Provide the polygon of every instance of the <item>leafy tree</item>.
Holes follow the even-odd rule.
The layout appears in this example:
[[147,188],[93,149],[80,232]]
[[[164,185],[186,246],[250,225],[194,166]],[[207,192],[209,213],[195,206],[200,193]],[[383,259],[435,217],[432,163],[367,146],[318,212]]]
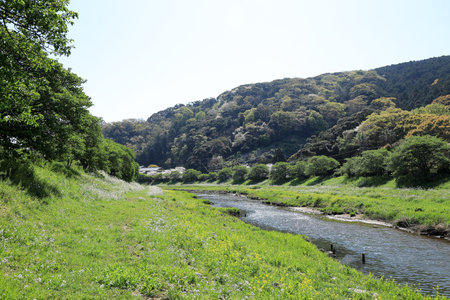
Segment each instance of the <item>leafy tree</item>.
[[427,117],[419,124],[415,128],[411,130],[407,133],[406,138],[413,136],[426,135],[430,135],[438,137],[450,142],[450,115],[441,115],[439,116],[431,116]]
[[297,161],[294,165],[290,165],[289,172],[289,177],[291,178],[295,178],[302,179],[308,176],[306,174],[305,172],[306,168],[306,162],[304,161]]
[[[34,101],[41,98],[36,89],[42,85],[47,85],[45,79],[56,64],[55,60],[48,59],[46,54],[61,55],[70,55],[71,42],[67,37],[68,27],[77,14],[67,9],[68,0],[2,0],[0,4],[0,17],[2,21],[0,27],[0,64],[3,68],[0,68],[0,110],[1,114],[0,121],[5,126],[15,127],[18,123],[37,126],[36,122],[42,118],[41,114],[33,112],[35,108]],[[42,72],[48,73],[43,76]]]
[[347,158],[338,171],[339,174],[346,175],[349,177],[354,177],[359,176],[359,168],[361,161],[362,157],[360,156],[357,156],[353,157]]
[[448,143],[438,138],[430,136],[413,136],[403,141],[398,147],[394,149],[389,161],[389,168],[399,184],[406,184],[419,185],[430,180],[435,175],[449,172],[450,164],[450,147]]
[[447,94],[449,95],[441,96],[433,100],[432,104],[439,104],[447,106],[450,106],[450,94]]
[[323,156],[314,156],[309,159],[308,159],[305,171],[305,174],[309,176],[325,176],[330,175],[336,170],[339,165],[338,161],[330,157],[325,156],[321,155]]
[[182,178],[183,182],[188,183],[194,182],[198,180],[199,176],[202,174],[201,172],[194,169],[188,169],[183,173]]
[[286,181],[288,177],[289,173],[290,164],[286,162],[276,162],[272,167],[270,171],[270,178],[273,182],[277,183],[281,183]]
[[227,168],[224,168],[217,173],[218,180],[221,182],[224,182],[232,178],[233,174],[233,170],[231,168],[225,167]]
[[176,182],[181,181],[182,177],[182,174],[178,171],[172,171],[171,173],[170,171],[169,177],[172,182]]
[[386,171],[386,161],[389,156],[389,152],[385,149],[381,149],[377,150],[370,150],[362,152],[361,157],[358,161],[356,175],[361,176],[370,176],[383,175]]
[[248,172],[247,166],[239,165],[233,168],[233,175],[232,177],[234,182],[239,183],[244,182],[246,179]]
[[212,181],[211,182],[218,180],[218,176],[217,172],[209,172],[208,175],[208,181]]
[[256,182],[262,181],[268,178],[269,174],[269,169],[266,165],[262,164],[257,164],[251,168],[249,173],[248,175],[248,179],[253,181]]

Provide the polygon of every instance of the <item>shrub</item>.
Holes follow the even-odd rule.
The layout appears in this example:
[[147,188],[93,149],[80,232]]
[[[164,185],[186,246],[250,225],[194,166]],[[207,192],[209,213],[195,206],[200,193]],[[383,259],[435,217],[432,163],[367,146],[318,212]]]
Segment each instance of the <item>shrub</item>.
[[170,180],[173,182],[177,182],[181,180],[182,178],[182,174],[178,171],[172,171],[169,175]]
[[306,166],[306,162],[304,161],[299,161],[294,164],[296,165],[290,165],[289,167],[288,174],[291,179],[297,178],[301,179],[307,177],[305,173]]
[[290,165],[289,163],[285,162],[278,162],[274,164],[270,172],[270,179],[274,182],[284,182],[287,180],[288,176],[288,172]]
[[266,165],[262,164],[258,164],[251,168],[251,169],[248,176],[249,179],[256,182],[264,180],[268,178],[269,173],[269,169]]
[[183,173],[182,178],[183,182],[190,183],[188,182],[193,182],[197,181],[199,177],[201,174],[201,172],[194,169],[188,169]]
[[390,153],[385,149],[380,149],[376,150],[372,150],[364,151],[361,158],[360,163],[359,176],[371,176],[382,175],[386,172],[387,164],[387,159]]
[[246,166],[240,165],[233,168],[233,175],[232,177],[234,182],[238,183],[243,182],[245,181],[248,173],[248,170]]
[[335,169],[339,166],[339,162],[336,160],[330,157],[325,156],[321,155],[323,156],[314,156],[310,158],[307,162],[305,172],[306,175],[311,176],[324,176],[331,175]]
[[212,182],[217,180],[218,178],[218,176],[217,172],[209,172],[208,175],[208,181],[211,181]]
[[392,172],[397,181],[401,185],[420,185],[420,183],[433,179],[433,175],[448,173],[450,165],[450,147],[448,143],[436,137],[430,136],[413,136],[402,142],[393,152],[390,158],[388,167]]
[[224,182],[232,178],[233,173],[232,169],[227,167],[228,168],[224,168],[218,172],[218,179],[220,182]]

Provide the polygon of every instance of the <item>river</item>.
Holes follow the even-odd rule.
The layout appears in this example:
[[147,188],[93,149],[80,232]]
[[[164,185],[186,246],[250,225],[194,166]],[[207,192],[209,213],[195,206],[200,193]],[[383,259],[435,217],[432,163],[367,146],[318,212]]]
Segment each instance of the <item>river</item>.
[[[199,197],[210,200],[215,207],[235,207],[246,213],[240,218],[246,222],[268,230],[274,230],[306,235],[312,243],[323,249],[330,250],[332,244],[336,252],[336,258],[348,265],[365,273],[370,273],[377,277],[391,278],[400,283],[413,285],[421,290],[426,295],[436,295],[436,286],[439,286],[439,294],[450,297],[450,242],[440,239],[421,236],[390,228],[359,223],[341,222],[327,219],[322,216],[307,214],[275,206],[268,205],[258,201],[239,196],[218,194],[199,194]],[[365,264],[362,263],[362,253],[365,253]]]

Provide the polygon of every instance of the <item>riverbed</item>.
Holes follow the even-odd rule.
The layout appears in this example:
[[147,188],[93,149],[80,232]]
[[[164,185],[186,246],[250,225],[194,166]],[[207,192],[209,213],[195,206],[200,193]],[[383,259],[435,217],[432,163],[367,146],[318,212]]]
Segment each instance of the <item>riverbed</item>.
[[[345,222],[328,219],[322,216],[265,204],[259,201],[240,196],[217,194],[204,194],[198,193],[199,197],[210,200],[215,207],[234,207],[243,211],[241,219],[246,222],[268,230],[274,230],[304,235],[319,248],[330,251],[332,246],[335,251],[336,259],[367,274],[370,273],[379,278],[391,278],[400,283],[412,285],[421,290],[424,294],[436,295],[436,287],[438,286],[440,295],[450,296],[450,242],[434,238],[420,236],[383,226],[356,222]],[[361,260],[364,253],[365,263]]]

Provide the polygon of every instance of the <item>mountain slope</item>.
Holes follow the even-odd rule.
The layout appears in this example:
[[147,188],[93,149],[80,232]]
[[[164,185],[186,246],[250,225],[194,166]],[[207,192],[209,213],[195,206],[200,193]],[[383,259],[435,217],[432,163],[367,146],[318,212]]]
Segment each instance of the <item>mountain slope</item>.
[[[266,162],[281,160],[294,154],[293,159],[304,158],[308,152],[301,152],[305,145],[324,142],[322,146],[326,153],[333,153],[343,159],[358,149],[354,147],[342,150],[328,151],[345,132],[356,127],[372,113],[395,107],[406,109],[418,108],[431,103],[437,97],[450,94],[450,55],[416,62],[412,62],[389,66],[367,71],[356,71],[327,74],[305,79],[297,78],[277,80],[270,82],[243,85],[223,93],[217,97],[191,103],[184,105],[180,104],[152,115],[147,121],[131,120],[106,124],[103,129],[104,136],[135,149],[139,163],[146,165],[151,163],[167,167],[179,165],[204,171],[216,170],[228,164]],[[309,154],[319,154],[316,149]]]

